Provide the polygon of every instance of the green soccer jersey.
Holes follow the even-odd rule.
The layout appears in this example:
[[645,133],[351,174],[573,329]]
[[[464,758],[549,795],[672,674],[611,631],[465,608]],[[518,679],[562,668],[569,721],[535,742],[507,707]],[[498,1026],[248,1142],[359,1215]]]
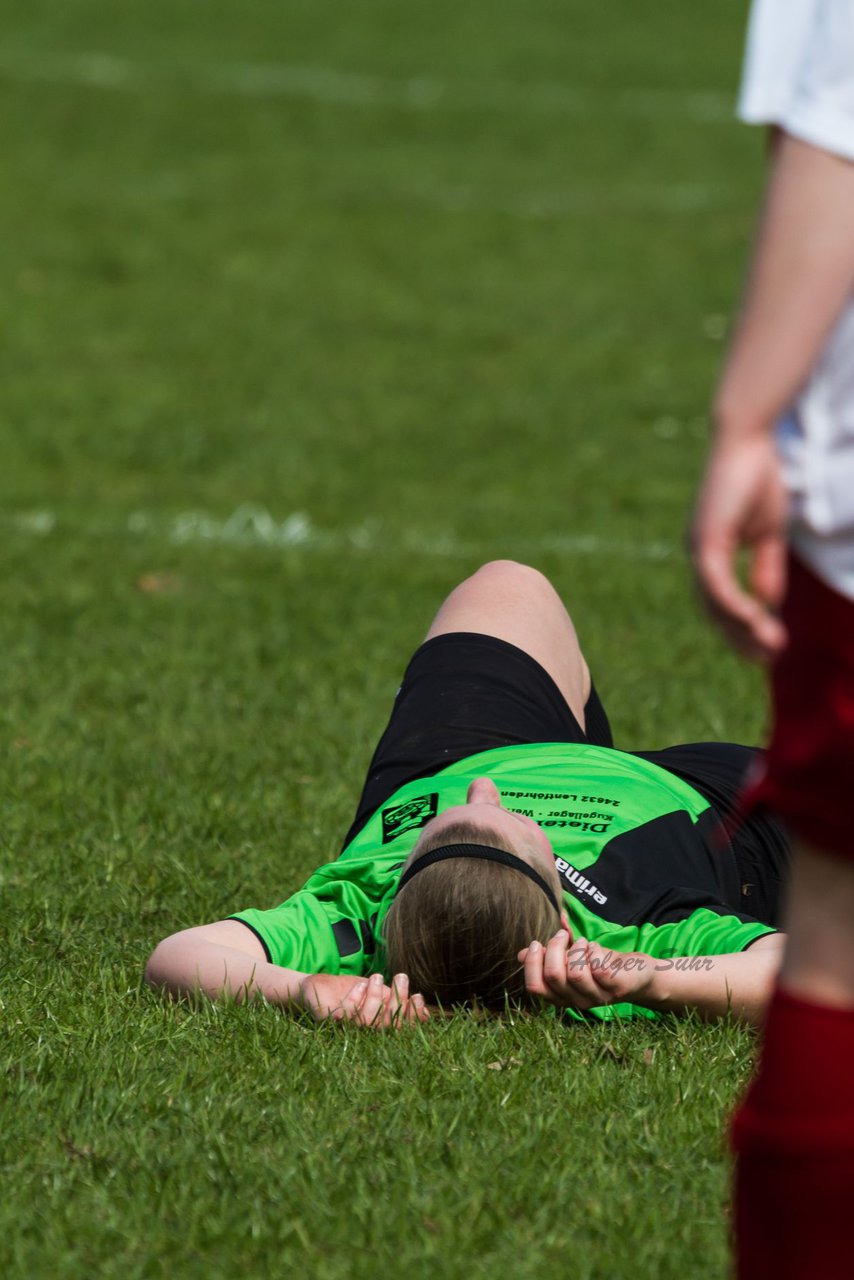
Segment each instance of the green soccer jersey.
[[[259,936],[272,963],[301,971],[363,975],[384,968],[382,921],[396,890],[402,866],[427,821],[446,808],[464,803],[470,782],[486,775],[496,784],[506,808],[533,817],[550,836],[572,932],[619,952],[642,951],[670,965],[675,958],[737,952],[774,929],[738,911],[740,887],[733,852],[718,840],[719,824],[707,801],[694,788],[655,764],[616,750],[581,744],[555,743],[498,748],[463,759],[436,774],[401,786],[374,814],[336,860],[319,868],[299,891],[273,910],[244,910],[235,916]],[[620,1003],[592,1011],[600,1018],[654,1014],[637,1006]]]

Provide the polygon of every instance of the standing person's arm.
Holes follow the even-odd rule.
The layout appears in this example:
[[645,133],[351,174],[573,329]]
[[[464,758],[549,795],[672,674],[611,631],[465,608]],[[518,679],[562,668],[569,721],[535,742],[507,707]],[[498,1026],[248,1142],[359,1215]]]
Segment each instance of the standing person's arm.
[[[700,491],[693,523],[693,555],[698,585],[708,607],[733,645],[753,657],[768,658],[781,649],[786,637],[773,612],[784,594],[786,501],[773,436],[775,423],[804,385],[833,326],[854,291],[854,163],[783,133],[776,139],[769,185],[743,302],[714,403],[715,437]],[[739,584],[735,558],[741,546],[749,551],[748,591]]]
[[178,932],[162,941],[149,958],[145,973],[146,982],[175,998],[230,998],[242,1001],[260,997],[273,1004],[294,1010],[307,1010],[318,1020],[352,1021],[360,1025],[383,1027],[425,1020],[428,1015],[423,997],[409,994],[407,975],[397,975],[389,987],[378,973],[368,977],[326,974],[308,974],[269,963],[259,938],[237,920],[224,920]]

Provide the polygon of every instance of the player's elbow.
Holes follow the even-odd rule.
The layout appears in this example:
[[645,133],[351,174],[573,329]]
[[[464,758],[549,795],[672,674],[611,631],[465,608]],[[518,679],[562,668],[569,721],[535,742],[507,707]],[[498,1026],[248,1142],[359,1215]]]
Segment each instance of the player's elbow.
[[161,941],[155,948],[149,956],[145,966],[143,975],[145,984],[154,989],[159,989],[165,986],[169,979],[169,944],[172,939],[168,938]]
[[183,976],[186,966],[189,940],[186,936],[193,931],[187,930],[163,939],[155,948],[147,960],[144,971],[144,981],[149,987],[173,995],[183,994],[187,989]]

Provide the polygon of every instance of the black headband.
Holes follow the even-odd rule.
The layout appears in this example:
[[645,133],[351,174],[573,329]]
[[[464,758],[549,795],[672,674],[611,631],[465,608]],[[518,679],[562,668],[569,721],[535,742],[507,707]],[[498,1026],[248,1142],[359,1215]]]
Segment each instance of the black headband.
[[529,864],[520,858],[504,850],[485,845],[465,843],[449,845],[434,849],[418,857],[403,873],[398,883],[397,892],[401,890],[415,874],[429,866],[449,859],[472,858],[492,861],[516,869],[538,885],[545,894],[554,908],[559,913],[559,905],[553,889]]

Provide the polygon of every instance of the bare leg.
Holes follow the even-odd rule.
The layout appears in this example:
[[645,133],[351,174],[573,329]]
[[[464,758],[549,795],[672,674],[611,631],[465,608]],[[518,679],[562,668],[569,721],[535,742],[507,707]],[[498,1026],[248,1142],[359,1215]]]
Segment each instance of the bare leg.
[[854,863],[799,843],[795,847],[792,881],[786,913],[788,942],[777,991],[769,1009],[757,1073],[735,1120],[734,1133],[737,1151],[735,1214],[739,1279],[744,1280],[811,1280],[815,1277],[839,1277],[851,1275],[850,1200],[854,1177],[854,1098],[850,1082],[854,1057]]
[[788,938],[785,956],[780,976],[780,986],[794,995],[827,1006],[854,1008],[854,862],[825,854],[798,841],[794,847],[792,878],[784,928]]
[[559,688],[580,725],[584,729],[584,707],[590,692],[590,673],[581,650],[573,623],[558,594],[544,575],[533,568],[508,560],[488,562],[452,591],[440,608],[427,634],[427,639],[452,632],[468,632],[496,636],[524,650],[548,672]]

